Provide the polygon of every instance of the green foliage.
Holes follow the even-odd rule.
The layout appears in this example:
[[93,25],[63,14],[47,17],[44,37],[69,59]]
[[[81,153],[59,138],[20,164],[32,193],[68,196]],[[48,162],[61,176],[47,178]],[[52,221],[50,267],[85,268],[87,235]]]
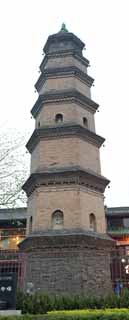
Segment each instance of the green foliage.
[[[41,293],[36,293],[32,295],[28,295],[23,293],[24,292],[18,292],[17,297],[17,309],[21,309],[23,314],[34,314],[32,315],[41,314],[45,314],[51,311],[74,310],[90,309],[93,310],[101,309],[102,314],[102,310],[110,308],[110,309],[117,308],[129,308],[129,290],[125,289],[121,292],[121,296],[117,296],[113,293],[110,295],[105,296],[107,297],[98,297],[82,295],[53,295],[53,296],[46,294],[39,292]],[[103,316],[105,317],[105,313]],[[129,314],[129,309],[128,312]]]
[[[103,300],[103,304],[104,308],[118,308],[120,307],[120,303],[121,297],[116,295],[117,294],[113,293],[111,294],[106,296]],[[124,305],[121,305],[121,307],[124,307]]]
[[127,289],[126,289],[122,290],[122,292],[119,301],[120,299],[119,307],[128,308],[129,308],[129,290]]
[[[129,310],[127,309],[122,310],[120,309],[109,309],[105,310],[83,310],[65,311],[51,312],[51,313],[44,315],[24,315],[20,316],[20,320],[129,320]],[[1,320],[19,320],[19,317],[13,316],[9,317],[0,317]]]

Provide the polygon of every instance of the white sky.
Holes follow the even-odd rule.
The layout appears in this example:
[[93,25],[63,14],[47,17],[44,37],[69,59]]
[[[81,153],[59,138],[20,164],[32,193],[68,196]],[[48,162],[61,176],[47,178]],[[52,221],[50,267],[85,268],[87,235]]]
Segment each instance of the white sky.
[[129,206],[129,147],[128,143],[129,129],[128,121],[129,115],[129,82],[128,78],[129,72],[129,0],[82,0],[78,1],[68,0],[61,1],[57,0],[50,1],[36,0],[0,0],[0,112],[1,118],[0,123],[5,124],[7,128],[12,127],[22,131],[29,132],[27,140],[34,127],[34,122],[31,118],[30,111],[37,98],[34,87],[39,75],[38,71],[42,58],[42,49],[49,35],[59,31],[62,23],[65,22],[69,31],[74,33],[86,43],[86,50],[83,55],[90,60],[89,74],[95,79],[95,86],[92,90],[92,99],[100,104],[100,112],[96,114],[96,125],[97,133],[106,138],[105,146],[101,150],[102,174],[111,179],[110,189],[107,189],[105,203],[109,206]]

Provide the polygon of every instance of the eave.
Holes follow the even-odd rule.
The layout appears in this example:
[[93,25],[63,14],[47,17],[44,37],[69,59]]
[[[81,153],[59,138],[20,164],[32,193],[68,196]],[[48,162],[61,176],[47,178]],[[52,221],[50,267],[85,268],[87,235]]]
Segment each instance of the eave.
[[[56,41],[56,42],[60,41],[61,42],[68,41],[72,41],[70,42],[76,43],[76,44],[82,51],[85,46],[85,45],[77,36],[72,33],[68,32],[68,33],[59,32],[55,34],[49,36],[45,45],[43,49],[43,50],[46,55],[47,51],[48,53],[49,47],[52,43]],[[57,44],[57,48],[58,50],[58,46]]]
[[52,126],[45,126],[41,128],[35,129],[33,133],[26,146],[29,152],[31,153],[39,142],[41,140],[45,139],[62,138],[67,137],[76,136],[89,142],[97,146],[98,148],[104,143],[105,139],[92,131],[91,131],[86,128],[85,128],[78,124],[72,123],[68,123],[70,124],[64,124]]
[[36,87],[37,91],[39,91],[43,85],[44,81],[49,78],[65,77],[74,76],[78,78],[82,81],[88,86],[91,87],[94,81],[95,80],[91,77],[86,73],[85,73],[75,66],[69,66],[69,67],[51,68],[44,69],[43,73],[40,76],[38,80],[35,85],[35,89]]
[[93,113],[95,113],[99,106],[99,105],[92,100],[86,96],[80,93],[79,91],[75,90],[65,90],[59,91],[55,90],[54,94],[53,92],[44,93],[43,95],[39,95],[39,96],[31,111],[32,114],[34,118],[36,118],[44,104],[48,103],[52,105],[54,103],[68,103],[74,102],[78,103],[84,107],[84,108],[89,110]]
[[109,183],[110,181],[104,177],[90,170],[86,170],[78,166],[71,166],[73,167],[54,168],[50,168],[42,170],[44,171],[32,173],[25,183],[22,188],[26,193],[28,197],[36,188],[37,188],[41,186],[56,185],[65,185],[69,187],[71,185],[77,185],[85,187],[93,191],[98,192],[103,194],[104,191],[106,187]]
[[77,60],[83,64],[86,68],[89,66],[89,60],[87,59],[83,56],[78,55],[75,49],[71,50],[65,50],[60,52],[58,51],[53,53],[49,53],[45,55],[39,67],[42,73],[43,71],[44,73],[44,69],[47,62],[49,58],[54,58],[52,59],[56,58],[55,59],[59,57],[63,57],[61,58],[68,56],[72,56]]
[[129,235],[129,228],[126,228],[122,227],[124,228],[110,229],[110,227],[107,231],[108,234],[112,236],[117,236],[115,237],[119,236],[124,235]]
[[105,213],[106,211],[106,216],[109,217],[115,218],[120,217],[124,217],[122,218],[127,217],[129,217],[129,207],[108,207],[110,208],[106,208]]

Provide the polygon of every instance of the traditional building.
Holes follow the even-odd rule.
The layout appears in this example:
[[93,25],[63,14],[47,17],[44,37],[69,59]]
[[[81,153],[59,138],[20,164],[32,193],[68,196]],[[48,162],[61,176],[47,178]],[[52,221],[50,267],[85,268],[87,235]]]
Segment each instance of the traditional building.
[[25,259],[25,255],[24,253],[20,253],[18,249],[18,244],[25,238],[26,228],[26,223],[27,209],[25,208],[2,208],[4,209],[0,209],[0,274],[11,273],[15,273],[17,276],[18,284],[17,282],[18,287],[23,287],[25,271],[26,263]]
[[20,249],[27,253],[27,270],[25,283],[29,282],[33,283],[35,290],[40,288],[51,293],[65,292],[74,293],[87,293],[105,294],[111,290],[110,267],[110,251],[114,243],[106,234],[104,203],[103,193],[109,181],[101,175],[99,150],[104,141],[102,137],[96,134],[94,115],[99,105],[92,100],[90,89],[94,81],[87,73],[89,62],[83,55],[84,43],[76,36],[68,31],[63,24],[61,31],[56,34],[49,36],[44,48],[45,56],[40,66],[41,74],[35,86],[38,92],[39,96],[31,112],[35,120],[35,129],[27,144],[27,148],[31,154],[31,173],[23,188],[26,192],[28,197],[27,237],[20,245]]
[[25,238],[26,230],[26,223],[27,211],[26,207],[22,207],[24,208],[6,208],[0,209],[0,250],[17,250],[18,248],[18,244]]
[[129,288],[129,207],[111,207],[109,208],[105,208],[106,217],[107,225],[107,232],[110,237],[116,241],[116,246],[114,252],[112,252],[111,265],[111,276],[114,289],[116,286],[118,290],[124,287],[125,287]]

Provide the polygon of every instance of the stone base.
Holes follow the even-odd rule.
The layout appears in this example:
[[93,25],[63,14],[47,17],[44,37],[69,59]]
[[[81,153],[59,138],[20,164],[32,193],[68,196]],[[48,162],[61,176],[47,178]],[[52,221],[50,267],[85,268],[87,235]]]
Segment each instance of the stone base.
[[21,310],[0,310],[0,316],[15,316],[13,315],[17,316],[20,316],[21,314]]
[[97,295],[105,295],[112,291],[112,286],[110,272],[110,255],[111,247],[115,247],[115,242],[105,235],[99,235],[96,233],[80,230],[72,231],[51,231],[31,234],[31,236],[27,237],[20,245],[20,249],[25,252],[27,252],[27,262],[25,281],[25,291],[28,283],[32,283],[34,287],[34,290],[41,290],[48,293],[55,294],[61,293],[72,294],[79,294],[81,293]]

